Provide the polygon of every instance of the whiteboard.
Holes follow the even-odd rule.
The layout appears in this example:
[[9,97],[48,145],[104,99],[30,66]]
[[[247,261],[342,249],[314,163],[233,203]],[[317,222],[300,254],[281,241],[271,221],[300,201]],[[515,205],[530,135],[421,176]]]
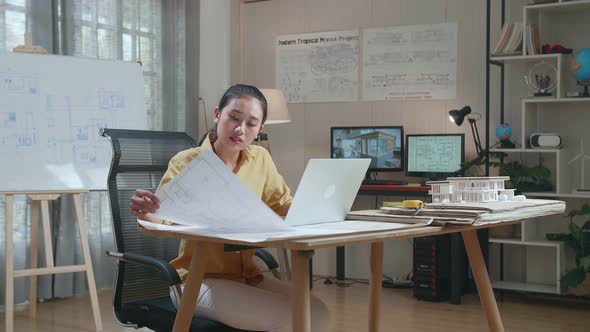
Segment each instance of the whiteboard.
[[358,69],[359,35],[358,29],[350,31],[343,31],[321,32],[280,36],[276,38],[276,85],[283,93],[288,103],[354,101],[358,100]]
[[363,70],[362,99],[367,100],[411,100],[456,99],[457,47],[457,23],[444,23],[438,24],[418,25],[363,29]]
[[147,129],[147,123],[144,99],[144,87],[141,67],[135,63],[97,60],[65,56],[9,53],[0,55],[0,187],[0,191],[16,191],[105,190],[112,154],[110,142],[99,135],[99,128]]

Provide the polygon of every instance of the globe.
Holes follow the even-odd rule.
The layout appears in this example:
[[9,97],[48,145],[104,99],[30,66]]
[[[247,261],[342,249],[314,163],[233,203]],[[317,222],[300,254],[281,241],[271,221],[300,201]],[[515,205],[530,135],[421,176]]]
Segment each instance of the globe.
[[512,134],[512,130],[509,124],[505,123],[501,123],[503,124],[498,125],[495,132],[496,133],[496,137],[501,141],[509,141],[510,138]]
[[588,85],[590,85],[590,48],[585,48],[580,51],[577,55],[572,58],[570,65],[570,70],[574,73],[576,80],[578,84],[584,86],[584,96],[588,97]]

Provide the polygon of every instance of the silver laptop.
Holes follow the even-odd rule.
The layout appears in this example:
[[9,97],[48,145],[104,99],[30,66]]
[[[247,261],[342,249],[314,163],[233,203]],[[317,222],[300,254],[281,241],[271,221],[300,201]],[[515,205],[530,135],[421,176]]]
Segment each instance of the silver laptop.
[[344,221],[354,201],[366,172],[372,159],[310,159],[305,170],[285,220],[288,225],[292,226]]

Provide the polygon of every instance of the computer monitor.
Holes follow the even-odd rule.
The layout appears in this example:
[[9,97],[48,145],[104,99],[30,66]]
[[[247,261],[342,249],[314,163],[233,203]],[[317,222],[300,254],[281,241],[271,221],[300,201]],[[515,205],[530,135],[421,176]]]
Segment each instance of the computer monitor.
[[446,179],[447,177],[460,175],[464,161],[464,134],[427,134],[423,135],[406,135],[406,176],[419,177],[433,179]]
[[368,172],[393,171],[403,171],[403,127],[399,126],[372,126],[368,127],[331,127],[331,158],[370,158],[371,161]]

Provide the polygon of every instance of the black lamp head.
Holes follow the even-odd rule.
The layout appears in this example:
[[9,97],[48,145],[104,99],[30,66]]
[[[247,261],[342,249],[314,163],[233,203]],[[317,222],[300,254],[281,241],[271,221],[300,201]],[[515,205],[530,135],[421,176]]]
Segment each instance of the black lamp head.
[[458,110],[453,110],[449,111],[449,117],[450,121],[454,123],[458,126],[461,126],[466,116],[471,113],[471,109],[470,106],[464,106],[462,109]]

